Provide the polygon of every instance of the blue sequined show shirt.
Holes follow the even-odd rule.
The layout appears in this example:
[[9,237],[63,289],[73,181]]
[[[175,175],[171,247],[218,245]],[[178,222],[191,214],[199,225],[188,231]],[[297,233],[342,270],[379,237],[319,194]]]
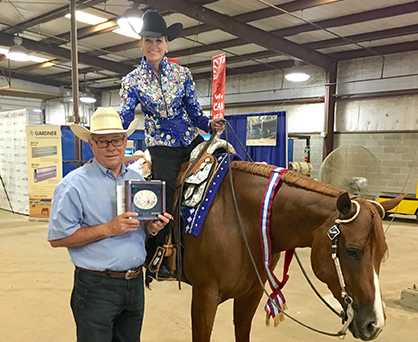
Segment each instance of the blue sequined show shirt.
[[123,78],[120,92],[121,98],[121,117],[125,130],[134,118],[136,108],[139,103],[144,116],[145,140],[147,147],[158,146],[168,146],[173,147],[188,146],[198,134],[197,127],[209,133],[210,118],[204,114],[197,99],[194,82],[190,70],[185,67],[169,62],[165,56],[161,63],[162,70],[159,80],[144,56],[140,65],[134,70]]

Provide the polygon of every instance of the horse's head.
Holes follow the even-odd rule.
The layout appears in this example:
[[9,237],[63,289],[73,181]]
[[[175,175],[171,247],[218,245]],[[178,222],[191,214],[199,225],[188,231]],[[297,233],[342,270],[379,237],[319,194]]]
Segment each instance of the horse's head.
[[[358,198],[351,200],[347,193],[343,193],[337,200],[336,204],[340,219],[333,228],[335,217],[322,226],[316,232],[312,246],[311,259],[313,269],[317,277],[328,285],[334,296],[342,305],[347,315],[347,308],[351,306],[354,312],[354,317],[349,327],[354,337],[367,341],[377,337],[385,325],[385,316],[378,278],[381,263],[387,248],[380,216],[382,208],[371,202],[364,199]],[[384,210],[391,209],[389,205],[385,205]],[[333,230],[328,232],[332,226]]]

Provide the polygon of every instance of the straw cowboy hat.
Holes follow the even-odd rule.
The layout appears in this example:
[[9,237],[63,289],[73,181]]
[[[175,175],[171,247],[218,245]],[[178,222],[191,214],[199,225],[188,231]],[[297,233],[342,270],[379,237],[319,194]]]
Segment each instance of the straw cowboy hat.
[[142,37],[158,37],[167,36],[169,41],[173,40],[179,35],[183,28],[183,25],[180,23],[176,23],[171,25],[167,28],[166,22],[162,16],[156,11],[148,10],[142,15],[143,25],[141,30],[138,34]]
[[79,138],[84,141],[88,142],[91,134],[101,134],[120,133],[124,133],[127,137],[131,135],[139,124],[139,119],[134,119],[129,125],[128,129],[124,130],[122,124],[120,117],[117,111],[110,107],[99,107],[94,113],[91,119],[91,125],[90,130],[85,127],[73,123],[70,127],[74,134]]

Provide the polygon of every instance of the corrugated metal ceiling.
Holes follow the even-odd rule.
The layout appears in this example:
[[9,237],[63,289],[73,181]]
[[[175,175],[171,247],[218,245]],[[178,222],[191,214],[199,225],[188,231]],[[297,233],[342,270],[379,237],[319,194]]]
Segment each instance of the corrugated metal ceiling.
[[[117,27],[116,20],[133,2],[142,10],[153,8],[163,13],[168,24],[180,21],[185,27],[180,37],[170,43],[168,57],[178,58],[181,64],[190,67],[196,79],[210,77],[211,57],[222,52],[227,54],[227,74],[247,74],[256,71],[288,68],[294,64],[295,58],[324,70],[343,59],[418,50],[418,1],[394,0],[367,1],[361,0],[297,0],[293,1],[251,0],[188,1],[184,0],[78,0],[78,9],[107,18],[108,23],[96,25],[77,24],[78,33],[79,71],[80,82],[86,81],[90,89],[99,91],[119,88],[118,80],[137,65],[142,56],[136,40],[111,32]],[[71,87],[70,36],[70,20],[63,16],[69,12],[69,0],[0,0],[0,48],[8,49],[13,43],[13,36],[18,33],[23,39],[23,45],[35,56],[47,58],[51,65],[33,62],[9,62],[5,56],[0,54],[0,66],[3,75],[11,75],[15,78],[57,86]]]

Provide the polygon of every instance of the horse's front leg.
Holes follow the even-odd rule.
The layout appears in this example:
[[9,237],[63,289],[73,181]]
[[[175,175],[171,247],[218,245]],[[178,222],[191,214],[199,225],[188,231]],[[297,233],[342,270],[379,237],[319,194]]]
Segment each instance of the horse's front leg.
[[236,342],[250,342],[250,334],[253,316],[254,316],[263,293],[262,289],[258,289],[252,292],[248,292],[244,295],[234,299],[234,314],[235,336]]
[[206,288],[201,288],[193,286],[192,297],[192,332],[193,342],[209,342],[218,305],[220,304],[220,299],[219,295],[216,291],[210,290]]

